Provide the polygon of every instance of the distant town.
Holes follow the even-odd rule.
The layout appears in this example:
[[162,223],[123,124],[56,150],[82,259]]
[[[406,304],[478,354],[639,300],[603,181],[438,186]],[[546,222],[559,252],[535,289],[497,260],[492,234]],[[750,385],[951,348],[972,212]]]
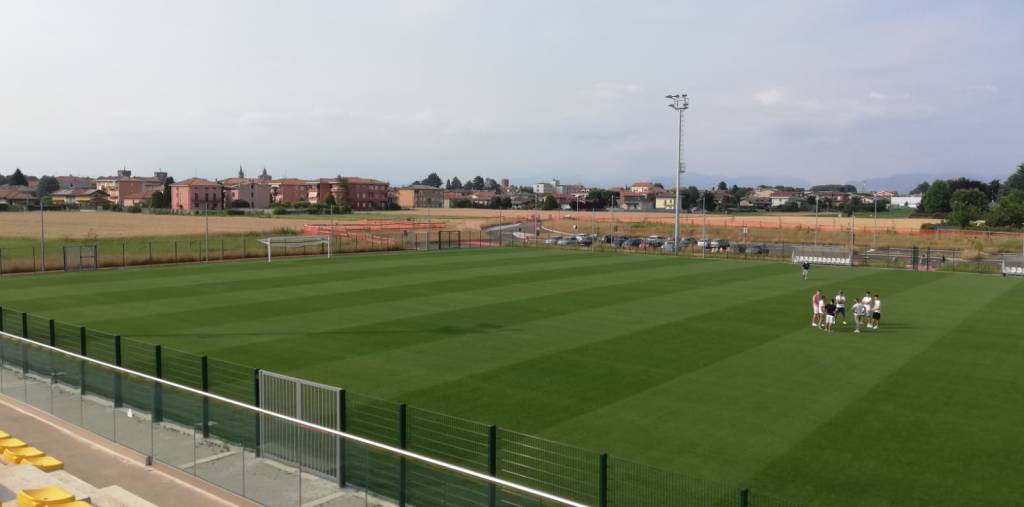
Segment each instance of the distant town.
[[[0,210],[37,209],[40,204],[49,209],[101,209],[123,211],[162,210],[178,213],[190,213],[207,210],[230,210],[281,213],[298,210],[374,211],[419,208],[462,208],[578,210],[669,211],[675,210],[676,191],[657,182],[637,181],[621,186],[598,188],[581,183],[564,183],[557,179],[526,185],[511,185],[508,179],[498,180],[476,176],[463,182],[457,177],[443,181],[435,172],[409,185],[397,187],[378,179],[356,176],[311,179],[275,178],[265,169],[250,177],[241,166],[233,177],[216,180],[193,177],[178,181],[167,173],[159,170],[149,175],[137,175],[125,168],[108,177],[58,176],[29,176],[18,169],[6,176],[0,175]],[[853,185],[821,185],[805,189],[783,186],[740,187],[723,181],[713,188],[703,189],[691,186],[680,189],[680,205],[685,212],[744,210],[797,211],[918,208],[929,185],[924,183],[907,196],[888,191],[860,192]]]

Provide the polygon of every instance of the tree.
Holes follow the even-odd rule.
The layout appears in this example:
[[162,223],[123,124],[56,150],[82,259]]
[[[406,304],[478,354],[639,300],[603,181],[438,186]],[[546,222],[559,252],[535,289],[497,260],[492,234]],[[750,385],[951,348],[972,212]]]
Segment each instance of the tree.
[[976,208],[981,211],[987,210],[989,202],[989,197],[979,189],[975,188],[961,188],[953,192],[950,198],[951,208],[958,203]]
[[986,225],[997,227],[1020,227],[1024,226],[1024,190],[1014,189],[1005,194],[990,210],[985,217]]
[[451,190],[458,190],[463,188],[463,185],[461,181],[458,177],[453,177],[451,180]]
[[166,207],[164,204],[164,196],[163,192],[159,191],[155,191],[150,197],[149,202],[149,207],[154,209],[158,208],[162,208]]
[[1004,185],[1002,185],[1001,190],[1005,196],[1014,190],[1024,191],[1024,163],[1021,163],[1013,174],[1008,177]]
[[15,172],[8,178],[8,184],[14,186],[28,186],[28,180],[21,171],[20,168],[16,168]]
[[728,189],[728,185],[724,181],[720,181],[717,186],[717,190],[724,191]]
[[500,192],[501,187],[498,182],[491,178],[486,178],[484,185],[484,190],[495,192]]
[[655,182],[654,184],[653,182],[652,188],[657,188],[664,189],[664,188],[663,184],[659,182]]
[[349,179],[339,175],[336,179],[338,189],[336,201],[336,204],[343,208],[347,206],[351,209]]
[[164,189],[162,195],[162,199],[161,203],[160,208],[171,208],[172,204],[172,200],[171,185],[175,182],[174,178],[169,176],[164,182]]
[[451,181],[449,178],[447,181],[446,179],[444,186],[445,190],[450,190],[452,189],[451,185]]
[[485,185],[485,181],[482,177],[478,175],[472,179],[472,190],[484,190]]
[[944,180],[936,180],[929,188],[922,199],[922,209],[927,213],[941,213],[950,211],[950,200],[952,192],[949,187],[948,183]]
[[542,208],[545,210],[551,210],[558,209],[559,205],[556,199],[553,196],[549,195],[544,198]]
[[991,194],[991,189],[987,183],[981,181],[963,177],[947,180],[951,193],[961,189],[977,189],[987,196]]
[[999,179],[994,179],[988,183],[989,189],[990,189],[989,198],[991,202],[997,201],[1001,195],[1001,191],[1002,183]]
[[59,181],[53,176],[44,176],[39,179],[36,192],[38,196],[47,196],[60,189]]
[[7,183],[7,177],[2,174],[0,174],[0,185],[3,185]]
[[325,198],[324,203],[324,204],[328,206],[333,207],[337,205],[337,201],[333,193],[329,193],[327,197]]
[[426,185],[439,188],[444,184],[439,177],[436,172],[431,172],[425,179],[420,182],[422,185]]
[[919,184],[912,190],[911,189],[911,194],[924,195],[929,189],[931,184],[927,181],[923,181],[923,182]]

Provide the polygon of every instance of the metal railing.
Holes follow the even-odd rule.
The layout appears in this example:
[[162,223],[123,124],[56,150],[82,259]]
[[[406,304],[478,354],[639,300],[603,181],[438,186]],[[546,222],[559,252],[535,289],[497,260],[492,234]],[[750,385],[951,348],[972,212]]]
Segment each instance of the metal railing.
[[[334,504],[347,505],[372,501],[385,504],[404,505],[406,499],[390,497],[394,482],[412,474],[421,478],[414,492],[418,505],[467,505],[464,495],[455,494],[468,488],[480,492],[478,505],[558,505],[581,506],[585,504],[384,443],[249,405],[229,398],[0,331],[0,393],[28,403],[59,418],[250,499],[268,505]],[[296,447],[288,463],[262,455],[261,449],[209,434],[205,426],[221,423],[213,414],[234,412],[274,421],[278,430],[292,433],[285,441]],[[305,444],[333,437],[339,447],[344,447],[346,475],[353,480],[340,484],[311,472],[302,449]],[[192,424],[158,418],[155,408],[172,404],[192,414]],[[127,397],[119,403],[103,393],[118,390],[149,392],[149,397]]]

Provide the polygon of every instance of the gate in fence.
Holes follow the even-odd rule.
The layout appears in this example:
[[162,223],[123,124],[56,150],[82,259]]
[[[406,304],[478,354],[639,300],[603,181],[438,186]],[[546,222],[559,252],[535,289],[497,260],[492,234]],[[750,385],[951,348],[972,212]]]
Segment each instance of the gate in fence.
[[453,231],[448,230],[444,231],[438,231],[438,249],[446,249],[461,248],[461,231]]
[[[267,410],[344,432],[344,390],[338,388],[264,370],[258,372],[259,386],[259,407]],[[263,456],[302,466],[305,471],[336,480],[344,485],[344,442],[332,435],[308,432],[295,432],[296,425],[261,414],[259,436],[259,448]]]
[[68,245],[63,247],[64,269],[67,272],[80,271],[89,271],[97,269],[97,245]]

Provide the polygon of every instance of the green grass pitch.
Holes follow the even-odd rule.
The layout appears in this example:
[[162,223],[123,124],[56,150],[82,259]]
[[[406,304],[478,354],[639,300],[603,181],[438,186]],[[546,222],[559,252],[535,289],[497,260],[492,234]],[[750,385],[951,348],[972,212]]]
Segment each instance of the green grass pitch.
[[[169,267],[0,279],[0,304],[134,338],[345,387],[351,390],[534,434],[693,476],[748,487],[810,505],[1014,505],[1024,497],[1024,336],[1021,321],[1024,293],[1023,280],[981,275],[816,267],[809,282],[800,281],[798,269],[788,264],[507,249],[374,255]],[[853,299],[868,290],[882,294],[885,315],[880,331],[852,334],[850,325],[829,336],[809,326],[810,294],[819,287],[830,296],[841,288]]]

